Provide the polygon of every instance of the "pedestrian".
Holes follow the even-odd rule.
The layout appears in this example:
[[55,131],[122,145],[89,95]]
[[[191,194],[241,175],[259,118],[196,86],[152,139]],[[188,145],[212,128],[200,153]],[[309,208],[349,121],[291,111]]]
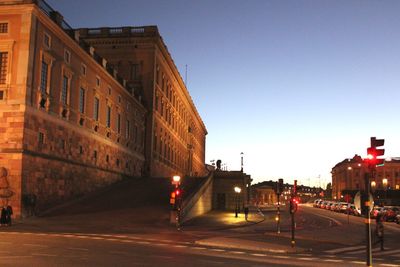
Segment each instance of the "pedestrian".
[[245,216],[245,220],[247,221],[248,220],[248,216],[249,210],[248,206],[245,206],[244,210]]
[[375,232],[377,239],[375,243],[376,244],[380,243],[380,248],[382,252],[384,249],[384,229],[383,222],[384,216],[381,214],[383,213],[378,213],[376,217],[376,227]]
[[13,215],[13,211],[11,206],[9,204],[6,208],[6,224],[7,226],[11,226],[12,220],[11,222],[12,218],[11,220],[11,215]]
[[6,225],[7,224],[6,219],[6,214],[7,212],[6,207],[3,206],[1,210],[0,219],[0,226]]

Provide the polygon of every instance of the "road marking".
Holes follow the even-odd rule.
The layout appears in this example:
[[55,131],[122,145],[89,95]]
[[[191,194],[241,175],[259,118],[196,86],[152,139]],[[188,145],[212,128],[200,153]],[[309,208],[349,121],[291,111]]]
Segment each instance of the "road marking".
[[360,264],[364,265],[365,263],[366,262],[358,261],[351,261],[351,263]]
[[180,248],[185,248],[189,246],[181,245],[173,245],[173,247]]
[[325,253],[327,253],[334,254],[343,252],[348,251],[359,250],[357,249],[365,248],[365,246],[352,246],[354,247],[349,247],[334,249],[325,251]]
[[322,217],[330,220],[336,223],[337,225],[342,226],[342,223],[339,221],[331,217],[319,214],[314,213],[314,215]]
[[221,252],[225,252],[227,250],[221,249],[208,249],[211,251]]
[[161,246],[166,246],[170,244],[160,243],[154,243],[154,245]]
[[202,247],[191,247],[191,249],[202,250],[206,250],[206,248]]
[[89,249],[85,248],[80,248],[70,247],[66,249],[72,250],[85,251],[89,251]]
[[22,258],[32,258],[32,256],[28,255],[30,256],[0,256],[0,259],[12,259],[19,258],[17,259]]
[[250,254],[250,255],[260,257],[264,257],[267,255],[263,254],[259,254],[255,253],[254,254]]
[[274,258],[287,259],[291,257],[287,256],[281,256],[276,255],[272,256]]
[[400,266],[396,264],[384,264],[382,263],[378,265],[382,266],[395,267],[396,267]]
[[245,252],[239,251],[230,251],[230,253],[239,254],[245,254]]
[[49,246],[46,245],[32,244],[27,243],[22,245],[24,246],[39,247],[45,248]]
[[0,244],[12,244],[12,242],[2,241],[0,241]]
[[33,253],[30,255],[35,256],[41,256],[52,257],[56,257],[59,255],[53,254],[39,253]]
[[301,260],[310,261],[315,260],[318,258],[314,258],[300,257],[302,258],[297,258],[295,259]]
[[328,262],[343,262],[343,260],[328,259],[323,259],[323,261]]
[[390,250],[381,252],[377,252],[376,254],[377,256],[381,256],[391,254],[393,253],[394,254],[400,253],[400,249],[396,249],[398,250]]

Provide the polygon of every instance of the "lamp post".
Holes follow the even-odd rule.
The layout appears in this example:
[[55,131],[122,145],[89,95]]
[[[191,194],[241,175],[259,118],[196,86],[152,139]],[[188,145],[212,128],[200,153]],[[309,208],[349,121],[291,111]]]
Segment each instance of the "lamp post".
[[241,190],[241,188],[237,186],[236,187],[235,185],[234,190],[236,194],[235,212],[235,216],[236,218],[238,217],[239,209],[239,198]]
[[241,172],[243,172],[243,159],[244,153],[242,152],[240,153],[241,157]]
[[382,182],[384,189],[384,197],[385,201],[384,199],[384,203],[385,205],[389,204],[387,202],[387,192],[388,180],[387,178],[383,178]]

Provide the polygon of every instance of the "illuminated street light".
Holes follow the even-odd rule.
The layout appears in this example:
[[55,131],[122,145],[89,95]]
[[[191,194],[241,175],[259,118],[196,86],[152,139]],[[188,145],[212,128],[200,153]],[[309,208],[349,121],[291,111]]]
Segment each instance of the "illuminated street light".
[[371,181],[371,187],[374,189],[376,186],[376,182],[375,181]]
[[352,167],[350,166],[346,169],[351,170],[352,170]]
[[382,183],[384,188],[385,198],[385,205],[387,205],[387,194],[388,180],[387,178],[383,178]]
[[173,182],[175,183],[179,183],[181,178],[180,176],[176,175],[174,176],[173,177]]
[[239,198],[241,190],[241,188],[237,186],[236,187],[235,185],[234,190],[236,194],[236,200],[235,211],[235,215],[236,219],[238,217],[239,209]]

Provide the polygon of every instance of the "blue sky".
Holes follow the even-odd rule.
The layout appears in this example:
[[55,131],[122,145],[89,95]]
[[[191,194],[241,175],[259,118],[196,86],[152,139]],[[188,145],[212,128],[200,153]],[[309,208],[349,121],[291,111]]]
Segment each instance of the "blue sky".
[[400,104],[400,15],[400,1],[334,1],[322,0],[318,1],[216,0],[191,1],[179,0],[140,0],[136,1],[122,0],[109,1],[101,0],[69,1],[47,0],[50,5],[61,12],[72,27],[131,26],[157,25],[183,78],[188,64],[188,88],[208,130],[206,153],[206,162],[220,158],[231,170],[240,169],[240,152],[244,152],[244,170],[258,182],[265,180],[283,178],[290,183],[294,178],[304,184],[319,185],[329,182],[331,168],[340,161],[357,153],[365,156],[370,136],[386,139],[386,156],[400,156],[399,124]]

